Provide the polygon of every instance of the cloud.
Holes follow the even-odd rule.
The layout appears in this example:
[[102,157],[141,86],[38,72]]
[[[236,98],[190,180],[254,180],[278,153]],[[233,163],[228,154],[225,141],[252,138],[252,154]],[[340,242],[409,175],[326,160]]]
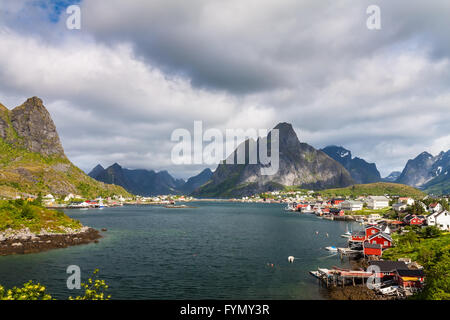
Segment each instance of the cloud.
[[277,1],[235,0],[225,1],[195,0],[183,2],[169,0],[153,1],[85,0],[80,3],[82,10],[82,31],[70,31],[65,28],[64,3],[43,2],[37,6],[26,0],[14,2],[0,0],[3,9],[0,15],[0,101],[12,108],[29,96],[37,95],[43,98],[57,125],[66,151],[74,163],[87,170],[99,162],[105,165],[115,162],[134,168],[167,169],[182,178],[201,170],[200,166],[174,166],[170,160],[170,134],[176,127],[192,130],[194,120],[204,120],[204,128],[270,128],[282,121],[292,122],[300,139],[320,148],[330,144],[344,145],[355,155],[376,163],[383,175],[402,168],[407,161],[426,149],[433,153],[448,149],[450,88],[450,46],[448,39],[450,4],[446,1],[377,1],[381,9],[382,30],[372,32],[366,28],[366,8],[372,1]]

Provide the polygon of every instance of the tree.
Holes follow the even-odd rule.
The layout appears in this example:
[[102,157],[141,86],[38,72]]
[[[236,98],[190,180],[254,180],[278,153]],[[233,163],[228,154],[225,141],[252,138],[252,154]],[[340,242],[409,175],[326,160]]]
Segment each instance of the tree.
[[421,235],[425,238],[435,238],[440,236],[442,232],[441,231],[440,229],[435,226],[428,226],[426,227],[421,229]]

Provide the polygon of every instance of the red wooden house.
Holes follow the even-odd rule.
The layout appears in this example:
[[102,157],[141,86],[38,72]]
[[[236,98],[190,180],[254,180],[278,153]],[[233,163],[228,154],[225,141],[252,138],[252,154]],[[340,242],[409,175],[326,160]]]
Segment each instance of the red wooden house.
[[331,202],[332,205],[336,206],[345,201],[347,199],[339,198],[335,198],[337,199],[332,199]]
[[418,226],[422,225],[427,220],[423,218],[423,217],[410,214],[409,214],[404,218],[404,222],[409,225],[418,225]]
[[366,226],[365,231],[366,238],[364,239],[370,239],[368,238],[378,233],[382,232],[382,227],[375,225],[368,225],[370,226]]
[[382,255],[382,247],[380,244],[374,243],[365,242],[363,248],[363,252],[365,256],[374,256],[381,257]]
[[343,216],[345,215],[345,211],[341,209],[335,208],[330,208],[330,213],[335,216]]
[[372,244],[377,244],[381,245],[382,249],[390,248],[392,245],[393,241],[389,234],[383,233],[385,232],[380,232],[369,237],[366,241]]
[[397,270],[396,273],[395,278],[400,286],[405,287],[417,287],[421,288],[423,285],[425,280],[425,276],[423,270]]
[[353,241],[358,242],[362,242],[366,239],[366,235],[364,231],[360,231],[356,232],[353,232],[351,237],[350,240]]

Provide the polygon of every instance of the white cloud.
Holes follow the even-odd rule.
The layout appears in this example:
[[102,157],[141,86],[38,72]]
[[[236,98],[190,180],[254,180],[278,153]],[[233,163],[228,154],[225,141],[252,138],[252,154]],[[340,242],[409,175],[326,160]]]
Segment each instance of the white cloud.
[[[82,5],[82,32],[65,30],[63,19],[55,24],[45,22],[46,10],[32,10],[27,1],[16,2],[14,6],[0,0],[5,9],[0,15],[0,101],[11,107],[22,103],[27,96],[41,96],[54,118],[66,151],[74,163],[87,170],[98,162],[107,165],[117,161],[126,166],[165,169],[185,177],[201,167],[173,167],[170,161],[170,133],[178,127],[192,130],[193,120],[204,120],[204,127],[229,128],[270,128],[282,121],[292,122],[301,140],[320,148],[330,144],[344,145],[355,155],[376,163],[384,176],[394,169],[401,169],[408,160],[426,149],[434,153],[449,148],[449,132],[450,74],[448,36],[441,30],[448,30],[450,6],[446,1],[436,1],[431,4],[379,0],[382,13],[382,30],[373,33],[365,27],[367,1],[245,1],[153,1],[83,0]],[[28,24],[16,24],[28,17]]]

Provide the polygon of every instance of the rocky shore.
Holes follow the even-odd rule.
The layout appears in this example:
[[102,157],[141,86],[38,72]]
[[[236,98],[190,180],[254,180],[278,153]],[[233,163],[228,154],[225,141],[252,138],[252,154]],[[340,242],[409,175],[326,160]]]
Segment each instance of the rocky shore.
[[0,255],[36,253],[48,250],[76,245],[87,244],[93,242],[97,242],[101,235],[99,231],[89,227],[82,227],[81,229],[75,230],[68,228],[61,228],[61,232],[57,233],[50,232],[46,230],[42,230],[37,233],[33,233],[28,229],[14,230],[10,229],[0,232]]
[[332,300],[393,300],[397,298],[396,296],[385,296],[378,294],[373,290],[368,289],[365,285],[357,285],[355,286],[335,287],[328,289],[328,298]]

